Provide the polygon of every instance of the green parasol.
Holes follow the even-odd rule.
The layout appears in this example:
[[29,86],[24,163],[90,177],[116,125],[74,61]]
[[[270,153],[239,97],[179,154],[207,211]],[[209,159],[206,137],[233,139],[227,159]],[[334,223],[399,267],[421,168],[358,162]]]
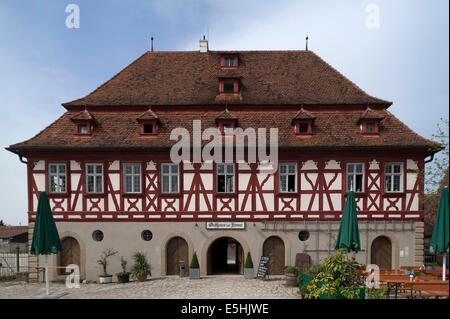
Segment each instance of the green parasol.
[[436,220],[431,239],[430,244],[430,248],[429,250],[431,254],[443,254],[443,280],[445,280],[446,266],[446,255],[449,251],[449,191],[448,187],[445,187],[441,194],[440,202],[438,208]]
[[61,243],[51,209],[50,207],[48,198],[45,192],[41,192],[39,198],[38,205],[33,234],[32,245],[31,243],[30,253],[34,255],[45,255],[46,267],[45,273],[46,281],[46,289],[47,295],[49,294],[48,283],[48,254],[56,254],[62,251]]
[[342,215],[340,226],[337,237],[335,248],[335,250],[344,249],[348,251],[352,250],[356,252],[361,250],[360,245],[360,241],[358,224],[357,217],[357,211],[356,207],[355,196],[353,191],[349,191],[347,197],[344,209]]

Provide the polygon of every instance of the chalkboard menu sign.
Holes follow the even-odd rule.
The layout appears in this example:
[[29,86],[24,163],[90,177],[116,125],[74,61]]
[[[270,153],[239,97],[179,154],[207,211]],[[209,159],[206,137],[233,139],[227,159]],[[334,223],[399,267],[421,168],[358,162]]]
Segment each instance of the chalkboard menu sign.
[[261,256],[257,273],[257,278],[263,278],[267,275],[268,269],[268,267],[269,257],[265,256]]

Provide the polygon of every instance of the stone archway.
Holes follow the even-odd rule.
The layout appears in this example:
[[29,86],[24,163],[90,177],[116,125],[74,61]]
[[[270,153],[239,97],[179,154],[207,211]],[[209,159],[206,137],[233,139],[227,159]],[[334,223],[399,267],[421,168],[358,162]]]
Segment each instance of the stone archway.
[[187,243],[188,249],[188,256],[186,266],[187,270],[189,268],[190,262],[194,253],[193,243],[192,242],[190,238],[186,234],[182,232],[177,231],[168,235],[162,242],[160,248],[161,246],[161,276],[166,276],[167,272],[167,247],[172,238],[178,237],[182,238]]
[[392,244],[389,238],[385,236],[379,236],[372,242],[371,247],[371,252],[370,256],[371,264],[375,264],[381,269],[392,269]]
[[243,250],[241,244],[236,240],[230,237],[221,237],[212,242],[207,252],[207,275],[222,274],[243,274],[244,262]]
[[189,266],[189,258],[188,245],[186,241],[181,237],[177,236],[170,239],[166,246],[166,275],[179,275],[179,267],[183,262],[186,268],[186,272],[188,272]]
[[[86,257],[86,249],[83,240],[76,233],[69,231],[65,231],[60,234],[61,242],[63,250],[61,253],[52,255],[52,264],[56,266],[66,266],[71,263],[79,266],[80,279],[86,279],[86,271],[85,267]],[[65,279],[67,276],[64,269],[53,269],[51,272],[53,279]]]
[[[229,231],[218,231],[208,238],[203,245],[201,255],[199,256],[200,260],[200,268],[201,276],[207,276],[208,272],[208,251],[212,243],[218,239],[224,237],[230,238],[238,242],[242,249],[242,255],[245,257],[250,250],[248,245],[246,241],[239,235],[233,232]],[[245,260],[241,261],[245,263]]]
[[390,241],[391,245],[391,269],[398,269],[399,267],[399,244],[394,234],[389,232],[378,232],[369,238],[368,244],[367,261],[368,264],[373,263],[372,261],[372,257],[373,245],[376,240],[381,237],[385,237]]
[[284,273],[285,261],[285,246],[283,241],[280,237],[276,236],[270,236],[264,241],[263,246],[263,250],[262,255],[270,258],[268,266],[268,273],[272,275],[280,275]]

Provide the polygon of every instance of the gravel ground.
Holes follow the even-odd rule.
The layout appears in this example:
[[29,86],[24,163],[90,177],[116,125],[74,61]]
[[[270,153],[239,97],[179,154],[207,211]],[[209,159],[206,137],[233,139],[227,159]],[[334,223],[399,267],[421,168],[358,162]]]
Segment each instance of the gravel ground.
[[[50,295],[68,292],[61,299],[182,299],[293,299],[300,298],[297,287],[289,287],[284,284],[284,277],[272,277],[268,280],[246,280],[240,275],[222,275],[220,276],[210,276],[197,280],[191,280],[187,277],[181,278],[174,276],[150,279],[145,282],[138,282],[134,281],[124,284],[113,283],[109,284],[80,284],[80,288],[69,289],[63,283],[50,283]],[[26,299],[34,296],[45,295],[45,283],[9,282],[0,282],[0,299]]]

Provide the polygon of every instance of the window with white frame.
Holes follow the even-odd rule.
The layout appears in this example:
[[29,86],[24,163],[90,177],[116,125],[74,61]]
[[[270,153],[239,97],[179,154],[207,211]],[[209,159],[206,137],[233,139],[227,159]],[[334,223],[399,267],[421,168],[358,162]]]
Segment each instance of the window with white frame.
[[385,192],[402,192],[403,190],[403,163],[386,163],[385,168]]
[[220,193],[234,193],[234,177],[235,179],[234,170],[234,164],[230,163],[231,164],[217,164],[217,192]]
[[103,164],[99,164],[95,163],[96,164],[86,164],[86,192],[92,194],[99,193],[103,193]]
[[49,164],[49,192],[52,193],[65,193],[66,191],[66,165],[64,164]]
[[285,164],[280,164],[279,167],[279,191],[283,193],[295,193],[297,190],[297,165],[294,163],[287,163]]
[[364,164],[362,163],[347,163],[347,192],[349,191],[360,192],[364,192]]
[[123,168],[124,168],[123,172],[124,176],[123,175],[124,189],[124,193],[130,193],[128,194],[137,193],[141,193],[141,164],[124,164]]
[[179,189],[178,185],[179,181],[179,175],[178,164],[171,164],[165,163],[161,165],[162,187],[162,193],[170,194],[173,193],[178,193]]

